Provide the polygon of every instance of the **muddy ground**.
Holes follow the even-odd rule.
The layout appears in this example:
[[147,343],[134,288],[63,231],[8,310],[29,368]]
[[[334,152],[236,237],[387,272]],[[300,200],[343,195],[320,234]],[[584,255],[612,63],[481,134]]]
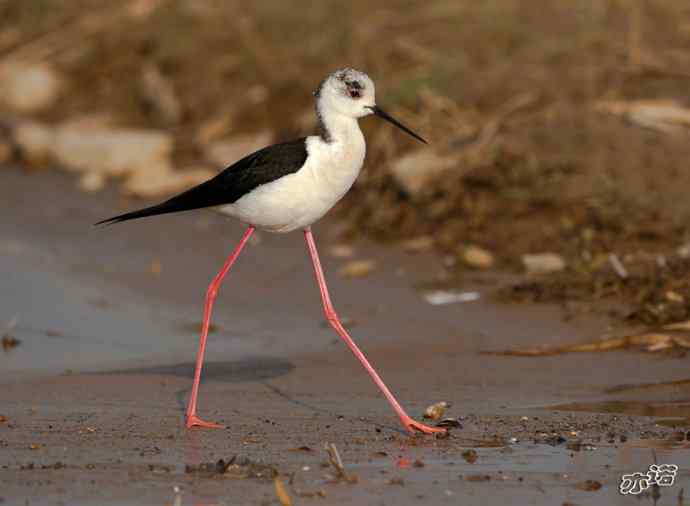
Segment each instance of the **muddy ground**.
[[[411,256],[362,241],[355,242],[359,257],[378,259],[381,267],[363,279],[343,279],[333,273],[344,262],[328,254],[337,224],[329,220],[316,227],[337,309],[350,320],[353,334],[412,415],[419,417],[427,405],[444,399],[452,404],[447,416],[459,417],[461,427],[452,430],[450,438],[410,437],[400,431],[393,413],[347,349],[323,323],[318,295],[300,234],[265,235],[243,255],[219,296],[201,395],[201,414],[229,425],[222,431],[184,430],[183,413],[190,386],[202,298],[206,284],[242,230],[213,212],[170,217],[102,230],[89,225],[120,207],[115,189],[96,196],[76,192],[68,176],[50,172],[27,176],[21,169],[3,168],[0,199],[14,212],[0,223],[1,322],[15,324],[7,333],[21,342],[1,354],[0,492],[5,504],[279,504],[272,478],[264,477],[275,469],[295,504],[628,504],[636,500],[618,494],[621,474],[645,470],[654,462],[680,465],[676,485],[644,494],[644,502],[678,506],[689,485],[687,358],[628,350],[538,357],[509,357],[481,353],[511,346],[575,343],[597,337],[609,327],[606,319],[590,316],[567,321],[558,307],[500,305],[483,296],[506,281],[500,276],[474,280],[479,301],[439,306],[429,305],[414,287],[444,270],[436,255]],[[193,465],[235,457],[267,465],[261,478],[243,478],[246,466],[225,476],[193,472]],[[323,446],[334,442],[356,484],[331,479]]]

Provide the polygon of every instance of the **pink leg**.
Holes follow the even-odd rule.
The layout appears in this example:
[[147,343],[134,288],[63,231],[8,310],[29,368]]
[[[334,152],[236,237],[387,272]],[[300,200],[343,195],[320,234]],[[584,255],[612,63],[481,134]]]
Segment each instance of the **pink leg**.
[[323,303],[325,314],[329,322],[362,364],[384,395],[399,417],[406,429],[413,434],[417,431],[427,434],[445,432],[445,429],[441,428],[429,427],[414,420],[408,416],[363,354],[348,334],[342,325],[332,305],[329,295],[317,250],[310,228],[304,230],[305,237],[313,264]]
[[186,423],[187,429],[196,426],[210,428],[222,428],[225,426],[218,424],[204,421],[196,415],[197,399],[204,356],[212,309],[217,292],[222,281],[234,263],[255,229],[253,226],[249,226],[245,232],[239,244],[233,252],[228,258],[219,272],[210,284],[207,290],[204,313],[199,346],[196,362],[195,374],[189,403],[186,414],[187,418]]

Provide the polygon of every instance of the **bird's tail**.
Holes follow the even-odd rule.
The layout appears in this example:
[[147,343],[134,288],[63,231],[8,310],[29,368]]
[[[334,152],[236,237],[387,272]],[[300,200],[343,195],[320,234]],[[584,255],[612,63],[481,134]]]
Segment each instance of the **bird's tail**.
[[173,213],[214,206],[223,202],[207,198],[204,189],[208,182],[191,189],[185,192],[159,204],[112,217],[98,222],[94,226],[103,225],[109,225],[125,221],[164,214]]
[[116,216],[100,221],[94,224],[95,226],[104,225],[110,225],[121,222],[141,218],[164,214],[176,212],[184,210],[185,209],[180,209],[176,206],[172,206],[167,202],[165,202],[160,204],[141,209]]

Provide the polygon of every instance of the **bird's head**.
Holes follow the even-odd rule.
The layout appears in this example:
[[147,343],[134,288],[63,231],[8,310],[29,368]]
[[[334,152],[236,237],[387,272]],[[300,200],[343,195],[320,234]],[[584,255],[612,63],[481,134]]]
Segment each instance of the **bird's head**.
[[322,110],[329,110],[353,118],[361,118],[372,113],[370,108],[375,106],[375,84],[365,73],[349,68],[338,70],[330,75],[322,82],[314,93]]
[[375,84],[367,74],[350,68],[344,68],[336,71],[327,77],[314,92],[317,99],[317,107],[324,114],[334,113],[356,119],[374,114],[391,123],[422,142],[426,143],[425,140],[395,119],[376,105],[375,92]]

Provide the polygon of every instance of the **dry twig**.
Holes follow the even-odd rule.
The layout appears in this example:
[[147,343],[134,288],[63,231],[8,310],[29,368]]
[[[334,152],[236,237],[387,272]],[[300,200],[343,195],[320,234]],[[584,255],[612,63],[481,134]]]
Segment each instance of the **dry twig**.
[[336,477],[345,481],[349,483],[356,483],[358,480],[357,476],[352,474],[347,473],[345,469],[341,458],[335,444],[331,443],[325,443],[325,449],[328,454],[330,465],[335,469],[336,473]]

